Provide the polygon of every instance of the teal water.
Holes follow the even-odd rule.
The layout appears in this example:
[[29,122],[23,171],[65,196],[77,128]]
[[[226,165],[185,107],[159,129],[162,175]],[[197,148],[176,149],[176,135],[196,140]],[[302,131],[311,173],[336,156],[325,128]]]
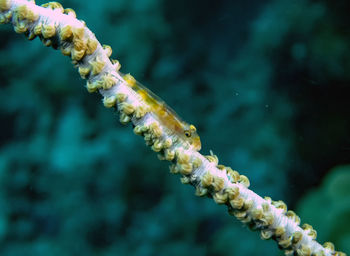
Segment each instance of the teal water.
[[[129,72],[167,102],[183,119],[196,125],[202,141],[202,152],[207,155],[211,149],[223,163],[250,177],[252,191],[283,201],[318,231],[319,242],[333,241],[337,249],[350,253],[350,117],[350,34],[348,12],[350,5],[348,1],[275,0],[253,1],[194,1],[146,0],[91,1],[68,0],[61,2],[63,6],[73,8],[102,43],[111,45],[114,51],[112,56],[120,61],[124,74]],[[0,232],[0,256],[29,255],[129,255],[133,256],[174,255],[282,255],[274,241],[261,241],[258,233],[252,232],[226,213],[225,207],[216,205],[212,200],[195,197],[193,187],[181,185],[178,177],[169,173],[167,163],[158,161],[156,155],[145,146],[142,138],[134,135],[131,128],[120,125],[115,113],[104,108],[98,95],[88,95],[81,79],[68,60],[57,51],[44,47],[38,39],[30,42],[7,25],[0,25]]]

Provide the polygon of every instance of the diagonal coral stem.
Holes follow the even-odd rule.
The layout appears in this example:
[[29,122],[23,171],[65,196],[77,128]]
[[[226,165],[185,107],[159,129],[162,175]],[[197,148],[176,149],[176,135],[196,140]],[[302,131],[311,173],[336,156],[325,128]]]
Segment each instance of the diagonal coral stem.
[[121,123],[132,122],[136,134],[143,136],[146,142],[154,151],[159,153],[159,159],[171,161],[170,172],[180,174],[182,183],[193,185],[196,189],[196,195],[213,198],[216,203],[227,205],[229,213],[253,229],[261,232],[262,239],[273,239],[277,241],[280,248],[284,250],[287,255],[345,255],[344,253],[336,252],[332,243],[328,242],[322,245],[316,241],[316,231],[308,224],[300,225],[300,218],[292,211],[287,211],[287,207],[283,201],[274,201],[267,197],[263,198],[249,189],[249,179],[228,167],[218,163],[218,158],[214,155],[205,156],[198,152],[182,137],[161,122],[158,114],[154,112],[151,105],[130,86],[131,76],[123,76],[119,71],[120,66],[118,61],[110,60],[111,48],[100,44],[93,33],[86,27],[85,22],[77,19],[73,10],[64,8],[58,3],[52,2],[39,7],[33,1],[19,0],[0,0],[0,23],[12,23],[15,32],[24,34],[31,40],[38,36],[44,44],[60,50],[65,55],[70,57],[82,78],[87,80],[86,88],[90,92],[98,91],[103,97],[103,102],[106,107],[117,107]]

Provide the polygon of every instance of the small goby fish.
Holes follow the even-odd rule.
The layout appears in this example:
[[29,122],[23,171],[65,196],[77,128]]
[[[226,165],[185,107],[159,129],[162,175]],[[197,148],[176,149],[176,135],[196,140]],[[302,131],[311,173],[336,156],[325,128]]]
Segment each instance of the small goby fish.
[[194,150],[199,151],[201,148],[201,143],[199,135],[197,134],[195,126],[191,124],[185,122],[177,115],[175,111],[168,106],[161,98],[156,95],[151,91],[140,83],[136,81],[134,77],[129,74],[124,74],[120,72],[120,74],[130,87],[151,107],[151,111],[156,115],[161,123],[171,131],[178,136],[183,140],[187,142],[192,146]]

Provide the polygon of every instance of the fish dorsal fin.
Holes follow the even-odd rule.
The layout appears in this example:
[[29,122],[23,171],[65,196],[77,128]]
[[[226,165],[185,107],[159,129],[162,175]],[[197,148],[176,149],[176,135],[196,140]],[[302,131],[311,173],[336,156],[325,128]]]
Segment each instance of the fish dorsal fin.
[[157,95],[145,86],[132,77],[130,74],[124,74],[120,72],[119,72],[121,76],[127,78],[125,79],[129,86],[138,94],[149,104],[153,107],[157,108],[162,109],[165,111],[175,119],[182,124],[186,124],[185,123],[179,116],[170,106],[166,104],[164,100]]

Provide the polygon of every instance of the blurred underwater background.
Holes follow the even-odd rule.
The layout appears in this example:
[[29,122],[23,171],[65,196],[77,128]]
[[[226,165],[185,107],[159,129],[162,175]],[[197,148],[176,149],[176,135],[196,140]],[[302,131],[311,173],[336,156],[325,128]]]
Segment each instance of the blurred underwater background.
[[[101,42],[112,46],[112,57],[120,61],[124,74],[128,72],[162,98],[185,120],[196,125],[202,141],[202,154],[213,150],[223,164],[228,165],[250,178],[252,191],[284,202],[301,217],[302,223],[310,223],[318,232],[318,242],[335,242],[336,249],[350,253],[350,1],[344,0],[304,0],[200,1],[142,0],[90,1],[66,0],[61,2],[65,8],[73,8]],[[145,146],[142,138],[133,134],[131,127],[123,127],[114,112],[104,108],[99,95],[86,93],[85,83],[70,63],[60,52],[44,47],[37,38],[32,43],[14,32],[10,25],[0,25],[0,256],[113,255],[149,256],[158,255],[252,256],[259,255],[282,255],[274,241],[261,241],[258,233],[250,231],[234,218],[228,215],[224,206],[217,205],[211,200],[195,197],[193,187],[181,185],[178,176],[169,174],[167,162],[160,162],[155,153]]]

